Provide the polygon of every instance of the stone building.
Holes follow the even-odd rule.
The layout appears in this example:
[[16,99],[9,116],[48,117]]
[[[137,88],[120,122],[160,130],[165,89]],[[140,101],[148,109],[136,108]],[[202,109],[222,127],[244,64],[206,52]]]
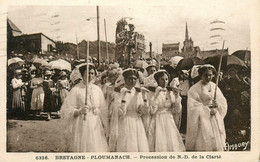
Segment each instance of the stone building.
[[179,47],[180,43],[179,42],[177,43],[164,44],[163,42],[162,47],[162,54],[164,58],[170,58],[174,56],[176,56],[180,54],[179,49]]
[[184,43],[183,41],[183,45],[182,52],[193,52],[194,51],[194,47],[193,42],[191,36],[189,39],[189,36],[187,22],[186,23],[185,38]]
[[33,34],[26,34],[18,36],[15,37],[16,41],[16,46],[17,50],[21,49],[27,52],[41,54],[46,54],[52,52],[55,48],[55,42],[51,39],[42,33],[37,33]]

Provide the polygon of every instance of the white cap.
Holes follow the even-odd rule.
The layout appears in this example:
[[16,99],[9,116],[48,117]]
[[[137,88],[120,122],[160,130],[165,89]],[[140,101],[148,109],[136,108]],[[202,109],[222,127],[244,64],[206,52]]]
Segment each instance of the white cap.
[[183,58],[182,56],[175,56],[171,58],[170,61],[172,67],[175,68],[176,68],[176,67],[180,60],[184,59]]

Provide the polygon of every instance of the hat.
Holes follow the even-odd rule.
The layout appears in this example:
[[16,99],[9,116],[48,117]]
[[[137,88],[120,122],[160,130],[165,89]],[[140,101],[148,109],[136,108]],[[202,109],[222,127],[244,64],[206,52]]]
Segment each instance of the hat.
[[83,70],[83,73],[86,69],[87,65],[89,65],[89,69],[90,68],[94,69],[96,76],[97,74],[97,70],[96,72],[95,65],[92,63],[83,63],[81,64],[76,66],[77,70],[78,68],[81,74]]
[[174,68],[176,68],[177,64],[178,66],[179,61],[183,59],[183,57],[181,56],[175,56],[171,58],[170,61],[171,64],[169,65],[172,66]]
[[126,78],[131,75],[135,75],[138,79],[139,78],[139,74],[137,70],[132,68],[127,68],[129,69],[124,70],[122,74],[124,78]]
[[195,78],[195,77],[199,76],[199,71],[198,73],[199,69],[206,67],[207,67],[211,68],[215,70],[214,66],[213,66],[209,64],[205,64],[203,65],[195,65],[192,67],[191,74],[191,78]]
[[163,69],[164,70],[158,70],[158,71],[154,73],[154,79],[157,81],[159,78],[161,73],[165,73],[169,78],[169,75],[167,71]]
[[36,70],[36,68],[33,64],[30,68],[30,71]]
[[214,69],[216,68],[212,65],[210,64],[203,64],[205,65],[201,65],[200,68],[207,67]]
[[95,65],[92,63],[84,63],[78,65],[75,67],[79,69],[85,66],[87,66],[87,64],[90,66],[93,66],[91,67],[95,68]]
[[21,69],[17,69],[16,71],[15,69],[15,73],[16,75],[21,74],[22,70],[21,72]]
[[80,73],[78,68],[75,68],[70,75],[70,79],[74,84],[78,79],[82,79],[82,77]]
[[52,72],[48,70],[46,70],[44,75],[48,76],[52,75]]
[[109,70],[107,73],[107,77],[109,78],[113,78],[118,77],[119,73],[116,69],[112,69],[114,70]]
[[61,71],[59,74],[59,77],[66,76],[67,75],[65,71]]
[[147,70],[151,67],[155,67],[157,70],[157,68],[156,64],[151,64],[147,66],[146,69]]
[[200,65],[195,65],[192,67],[191,74],[191,78],[195,78],[195,77],[199,76],[198,69],[202,66]]

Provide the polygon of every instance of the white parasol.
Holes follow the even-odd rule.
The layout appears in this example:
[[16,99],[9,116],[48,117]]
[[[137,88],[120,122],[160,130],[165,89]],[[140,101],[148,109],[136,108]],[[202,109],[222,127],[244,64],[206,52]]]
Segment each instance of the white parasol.
[[23,61],[22,59],[18,57],[15,57],[8,60],[8,66],[14,63],[23,64],[24,63],[24,59]]
[[62,59],[57,59],[59,60],[51,61],[49,64],[49,65],[51,68],[52,69],[66,70],[71,71],[71,64],[68,62]]

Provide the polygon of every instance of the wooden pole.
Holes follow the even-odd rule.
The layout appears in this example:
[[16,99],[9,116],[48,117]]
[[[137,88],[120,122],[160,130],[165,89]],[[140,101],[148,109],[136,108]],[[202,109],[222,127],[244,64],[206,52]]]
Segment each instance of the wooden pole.
[[[87,71],[86,84],[86,92],[85,101],[85,105],[88,105],[88,90],[89,76],[89,41],[87,41],[87,54],[86,61],[87,65],[85,66],[87,66],[86,71]],[[84,115],[84,120],[86,120],[86,115]]]
[[106,26],[106,19],[104,19],[104,23],[105,35],[106,46],[106,50],[107,60],[109,61],[108,47],[107,37]]
[[221,52],[219,64],[217,74],[216,83],[215,87],[214,100],[216,100],[217,89],[218,87],[219,80],[219,76],[221,68],[222,63],[223,53],[225,41],[223,41],[222,51]]
[[98,67],[100,64],[101,59],[100,48],[100,33],[99,18],[100,18],[99,15],[99,6],[97,6],[97,45],[98,59],[97,57],[98,61]]
[[149,45],[150,49],[150,57],[152,60],[152,43],[150,41]]
[[77,50],[77,58],[79,61],[79,50],[78,43],[77,32],[76,34],[76,38]]
[[[216,82],[214,95],[213,102],[216,101],[217,90],[219,81],[219,76],[221,68],[223,55],[224,45],[225,41],[223,41],[222,51],[221,52],[219,64],[217,73],[217,77]],[[215,115],[216,114],[212,115],[211,114],[210,121],[212,128],[213,129],[214,125],[213,127],[213,123],[214,121],[212,120],[217,120]],[[214,141],[213,139],[214,145],[215,147],[216,145],[216,138],[214,134]],[[213,150],[215,151],[218,149],[214,147]],[[211,108],[216,108],[214,107],[208,107]],[[214,133],[214,130],[213,131]]]

